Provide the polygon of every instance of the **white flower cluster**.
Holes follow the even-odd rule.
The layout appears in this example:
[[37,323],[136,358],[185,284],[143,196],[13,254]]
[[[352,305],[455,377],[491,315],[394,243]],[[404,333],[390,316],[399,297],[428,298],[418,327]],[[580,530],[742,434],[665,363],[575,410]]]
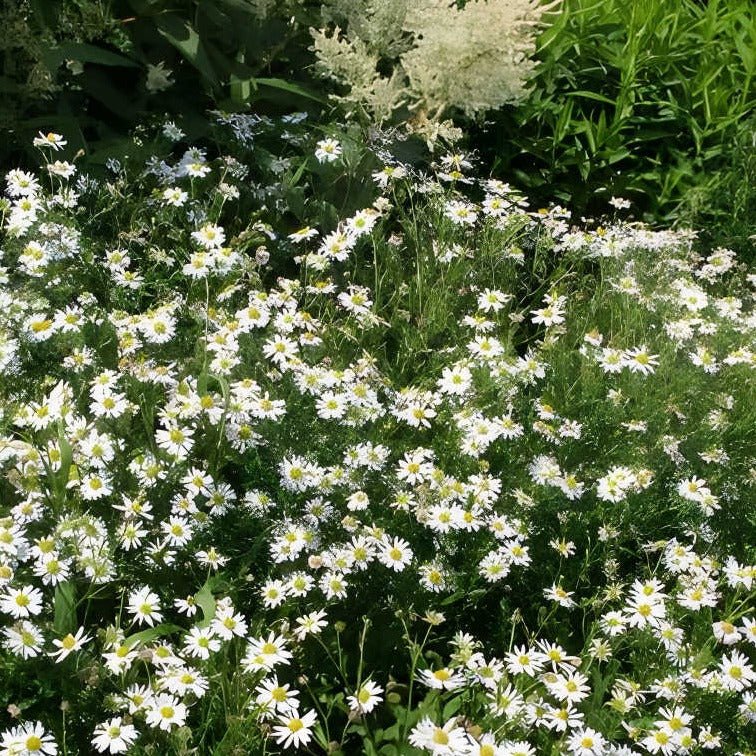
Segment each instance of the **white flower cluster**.
[[[218,209],[247,191],[201,150],[191,149],[141,180],[160,184],[128,206],[133,229],[117,229],[104,244],[71,193],[67,171],[51,170],[52,190],[34,173],[10,171],[0,281],[0,371],[4,387],[0,449],[4,494],[0,512],[0,631],[5,665],[87,671],[83,697],[103,702],[85,736],[98,752],[155,747],[196,724],[210,691],[248,691],[240,707],[258,744],[268,737],[282,747],[314,747],[332,715],[355,749],[357,722],[419,681],[430,692],[406,730],[409,744],[436,754],[535,754],[541,746],[572,754],[684,753],[726,741],[712,730],[700,692],[717,697],[744,721],[754,720],[755,569],[731,534],[753,480],[753,461],[742,441],[752,403],[745,387],[754,364],[752,294],[742,280],[723,298],[721,282],[737,272],[731,253],[718,249],[704,260],[691,253],[687,237],[620,226],[577,234],[562,207],[535,212],[502,182],[473,180],[464,155],[448,156],[425,195],[408,167],[390,164],[374,176],[381,198],[328,227],[278,234],[257,217],[244,229]],[[340,617],[368,605],[388,624],[385,636],[411,644],[413,662],[402,670],[403,647],[368,670],[360,648],[357,676],[307,665],[334,649],[342,661]],[[535,236],[568,266],[602,266],[605,292],[576,291],[569,276],[529,290],[525,261],[534,245],[515,245],[513,227],[529,243]],[[454,623],[467,628],[495,606],[497,630],[481,643],[460,632],[447,667],[422,649],[409,628],[422,610],[431,629],[462,604]],[[62,750],[52,717],[22,721],[0,733],[0,754],[54,754]],[[422,196],[433,238],[416,240],[392,226],[396,181]],[[299,276],[273,278],[267,244],[282,258],[296,248]],[[380,279],[380,254],[396,263],[396,287]],[[323,140],[315,159],[336,162],[339,144]],[[44,151],[65,148],[64,138],[50,133],[36,140]],[[459,189],[469,185],[485,197],[476,204]],[[439,702],[468,707],[442,716]],[[266,249],[247,245],[262,234]]]

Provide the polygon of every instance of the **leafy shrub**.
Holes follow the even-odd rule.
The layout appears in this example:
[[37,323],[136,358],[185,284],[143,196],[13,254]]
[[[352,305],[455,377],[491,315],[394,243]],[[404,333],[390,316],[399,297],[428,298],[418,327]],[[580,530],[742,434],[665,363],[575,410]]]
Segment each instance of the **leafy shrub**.
[[[2,20],[9,32],[0,43],[0,74],[5,95],[0,104],[0,121],[11,136],[0,146],[0,162],[34,159],[22,153],[35,133],[53,121],[67,131],[72,146],[83,149],[100,164],[133,148],[125,134],[151,118],[174,117],[197,144],[209,136],[207,109],[277,114],[298,108],[318,117],[326,129],[342,113],[325,107],[330,94],[338,96],[349,113],[362,112],[365,134],[373,130],[366,115],[419,132],[431,141],[460,135],[459,126],[466,128],[470,144],[503,180],[514,180],[542,205],[556,198],[581,215],[600,210],[611,195],[632,196],[637,214],[650,222],[695,224],[717,233],[717,242],[752,254],[753,198],[748,181],[739,181],[741,167],[753,162],[754,26],[753,5],[747,1],[650,0],[627,3],[568,0],[555,8],[547,4],[474,2],[459,8],[403,2],[267,2],[263,0],[117,0],[107,3],[82,0],[4,2]],[[316,77],[317,58],[337,82]],[[536,19],[545,24],[532,55]],[[504,7],[524,22],[510,27]],[[475,41],[462,21],[474,16]],[[314,52],[310,28],[331,29],[317,34]]]
[[[49,114],[56,113],[56,121],[74,130],[81,121],[66,105],[70,103],[64,90],[69,87],[76,89],[77,78],[72,74],[79,71],[82,62],[119,62],[128,66],[129,62],[90,44],[125,46],[126,39],[116,20],[101,2],[40,3],[29,0],[3,0],[0,6],[0,22],[5,32],[0,39],[0,84],[3,94],[0,104],[0,129],[5,135],[0,156],[5,165],[12,150],[27,146],[30,142],[30,135],[49,122]],[[39,114],[44,114],[41,122],[34,121]]]
[[720,172],[740,128],[746,127],[754,106],[756,22],[753,3],[685,0],[642,0],[633,3],[566,0],[539,39],[538,66],[531,97],[517,110],[504,110],[492,118],[485,135],[472,137],[474,147],[484,145],[487,162],[498,160],[499,170],[545,201],[555,196],[579,213],[593,212],[612,195],[631,196],[647,219],[674,220],[692,193],[700,198],[712,173]]
[[720,161],[707,169],[696,174],[693,187],[685,194],[675,212],[678,223],[691,227],[700,227],[703,240],[714,246],[729,246],[741,251],[746,259],[754,260],[754,230],[756,226],[756,121],[752,118],[740,125],[731,141],[727,145]]
[[151,115],[175,115],[197,139],[206,134],[208,108],[239,110],[254,104],[260,110],[290,110],[293,103],[318,107],[323,96],[307,88],[307,66],[312,60],[307,29],[317,13],[318,4],[290,2],[273,3],[260,0],[115,0],[105,3],[95,0],[22,1],[21,10],[10,0],[6,0],[6,16],[20,32],[5,38],[1,48],[5,87],[19,97],[3,115],[2,127],[16,134],[0,158],[7,163],[9,150],[22,151],[39,128],[46,128],[51,116],[68,131],[73,146],[118,156],[125,151],[124,136]]

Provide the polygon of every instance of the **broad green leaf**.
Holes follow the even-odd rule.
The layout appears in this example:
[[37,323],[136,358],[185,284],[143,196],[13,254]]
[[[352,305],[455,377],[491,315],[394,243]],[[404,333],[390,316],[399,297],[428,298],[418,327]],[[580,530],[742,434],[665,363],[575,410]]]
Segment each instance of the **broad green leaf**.
[[610,154],[606,159],[607,163],[611,165],[624,159],[632,155],[631,151],[623,148],[623,149],[617,151]]
[[160,637],[174,633],[183,630],[179,626],[167,623],[163,623],[152,628],[149,628],[131,635],[124,640],[124,644],[130,649],[140,644],[146,644]]
[[400,732],[400,726],[399,721],[384,730],[382,734],[382,738],[389,741],[398,739]]
[[207,394],[209,374],[207,370],[203,370],[200,374],[197,381],[197,389],[200,396]]
[[461,707],[462,703],[462,699],[461,695],[451,699],[444,707],[442,713],[442,719],[445,721],[449,719],[457,713]]
[[215,578],[211,576],[204,584],[195,596],[195,603],[201,608],[203,615],[203,622],[198,624],[204,626],[209,625],[215,615],[216,609],[216,602],[212,590],[212,588],[215,583]]
[[380,752],[383,756],[396,756],[399,752],[396,746],[392,744],[386,744],[381,747]]
[[56,585],[54,595],[54,612],[53,625],[55,632],[62,636],[74,632],[77,628],[76,605],[76,593],[75,584],[71,581],[65,581]]
[[58,476],[64,488],[68,480],[69,472],[72,462],[72,449],[65,435],[62,423],[58,423],[58,441],[61,453],[61,462]]
[[253,79],[244,79],[240,78],[234,74],[231,74],[230,81],[230,93],[232,101],[236,103],[245,103],[249,101],[253,87]]
[[205,48],[198,34],[188,21],[175,14],[162,14],[157,17],[155,22],[159,33],[163,36],[201,73],[204,78],[214,86],[218,85],[219,81]]
[[443,599],[440,603],[441,606],[446,606],[450,605],[454,603],[466,595],[464,591],[458,591]]

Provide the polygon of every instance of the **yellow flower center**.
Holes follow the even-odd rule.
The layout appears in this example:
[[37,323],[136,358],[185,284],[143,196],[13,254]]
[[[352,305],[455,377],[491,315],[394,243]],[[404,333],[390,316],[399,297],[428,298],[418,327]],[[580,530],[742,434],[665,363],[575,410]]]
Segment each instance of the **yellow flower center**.
[[444,730],[440,728],[436,728],[434,732],[433,739],[433,743],[440,745],[448,745],[449,741],[449,736]]

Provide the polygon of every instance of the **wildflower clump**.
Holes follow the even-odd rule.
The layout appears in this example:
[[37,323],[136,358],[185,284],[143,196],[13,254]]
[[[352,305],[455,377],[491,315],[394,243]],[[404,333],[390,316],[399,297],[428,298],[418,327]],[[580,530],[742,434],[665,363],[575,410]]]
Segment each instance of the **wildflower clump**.
[[370,200],[337,216],[291,190],[301,166],[336,172],[350,149],[347,135],[310,134],[300,114],[271,119],[218,116],[223,151],[176,145],[185,136],[171,123],[153,135],[151,159],[110,163],[107,182],[80,173],[60,135],[41,135],[42,169],[7,173],[3,223],[0,327],[2,508],[0,512],[0,656],[10,704],[0,741],[4,753],[283,751],[476,753],[665,754],[720,748],[732,754],[752,743],[756,678],[752,488],[753,276],[729,249],[699,251],[691,233],[656,231],[614,220],[579,225],[559,206],[535,210],[511,185],[475,176],[469,155],[449,154],[425,172],[382,154]]

